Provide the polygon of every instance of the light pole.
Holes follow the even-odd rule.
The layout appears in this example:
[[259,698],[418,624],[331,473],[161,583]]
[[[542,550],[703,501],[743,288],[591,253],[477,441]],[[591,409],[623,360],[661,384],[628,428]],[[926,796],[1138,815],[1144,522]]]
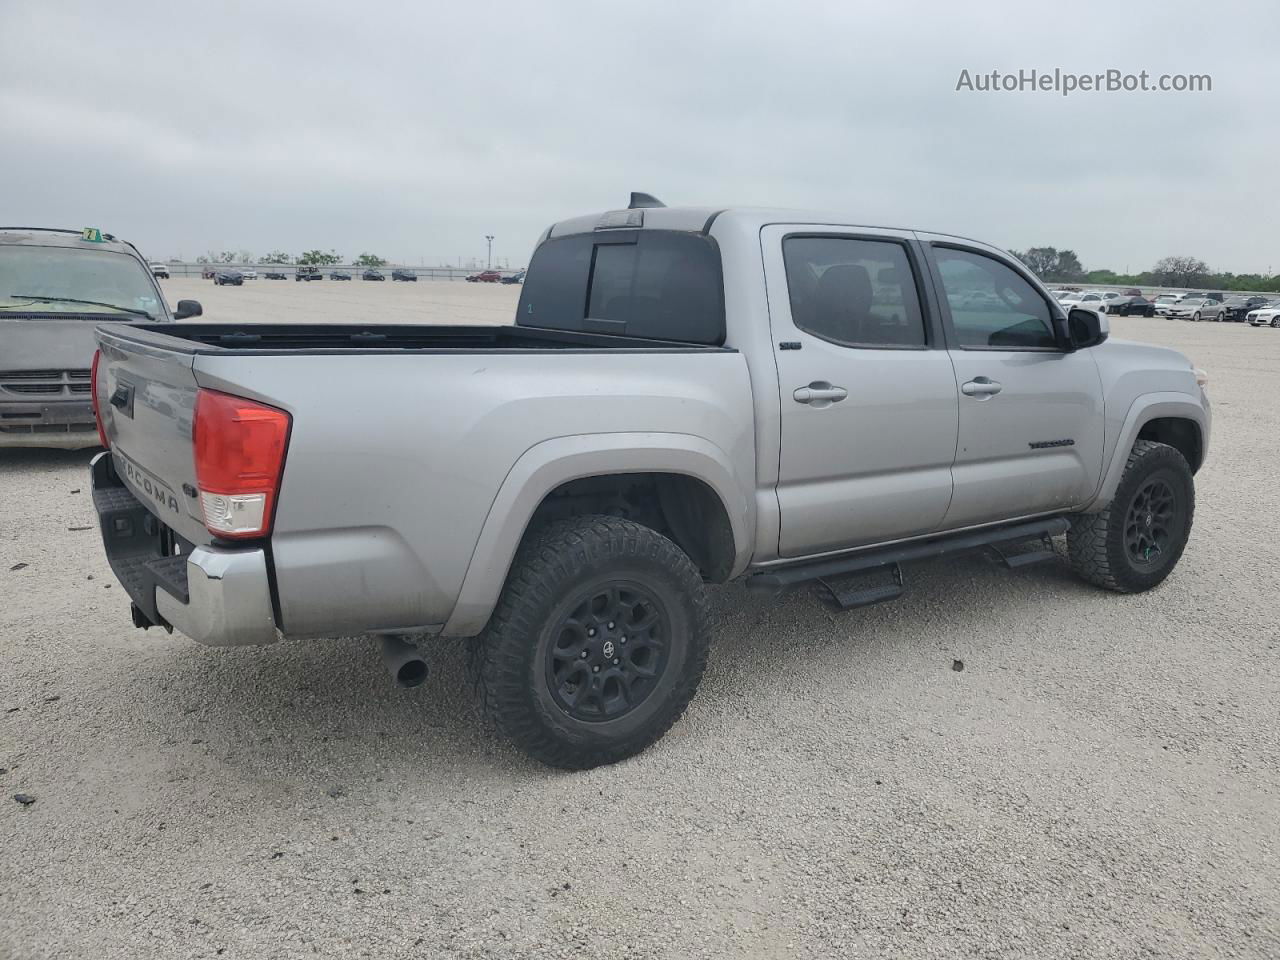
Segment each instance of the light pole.
[[491,269],[492,265],[492,243],[494,239],[494,235],[486,235],[485,238],[488,244],[487,263],[487,269]]

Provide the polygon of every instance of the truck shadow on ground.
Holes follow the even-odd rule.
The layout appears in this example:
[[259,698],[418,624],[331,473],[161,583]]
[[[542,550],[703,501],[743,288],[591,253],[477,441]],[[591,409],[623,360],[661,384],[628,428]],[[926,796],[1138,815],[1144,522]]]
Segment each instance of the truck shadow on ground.
[[[264,648],[212,650],[175,635],[166,651],[139,663],[117,659],[122,673],[111,683],[132,686],[141,738],[152,737],[172,747],[187,744],[252,778],[277,778],[282,770],[307,770],[309,783],[294,783],[298,789],[322,789],[343,770],[372,766],[384,769],[429,765],[442,775],[489,775],[499,768],[546,772],[504,744],[483,714],[481,694],[468,661],[473,647],[469,641],[426,641],[430,674],[424,685],[407,691],[396,687],[382,664],[377,642],[369,637],[287,642]],[[774,677],[807,668],[817,654],[847,676],[850,697],[875,697],[863,674],[887,662],[949,660],[963,623],[981,623],[995,601],[1034,617],[1047,594],[1083,604],[1104,595],[1076,581],[1061,559],[1013,575],[978,557],[920,565],[911,572],[917,590],[895,603],[841,613],[831,611],[807,588],[775,598],[754,593],[737,584],[712,588],[716,633],[710,666],[693,709],[729,709],[744,696],[767,696]]]

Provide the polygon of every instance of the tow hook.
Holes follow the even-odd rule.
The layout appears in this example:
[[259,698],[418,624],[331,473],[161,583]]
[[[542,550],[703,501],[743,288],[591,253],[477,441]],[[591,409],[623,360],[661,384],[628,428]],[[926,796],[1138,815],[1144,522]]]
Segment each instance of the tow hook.
[[131,603],[131,615],[134,626],[143,630],[147,630],[154,626],[159,626],[171,634],[173,631],[173,627],[165,621],[153,622],[141,609],[136,603]]

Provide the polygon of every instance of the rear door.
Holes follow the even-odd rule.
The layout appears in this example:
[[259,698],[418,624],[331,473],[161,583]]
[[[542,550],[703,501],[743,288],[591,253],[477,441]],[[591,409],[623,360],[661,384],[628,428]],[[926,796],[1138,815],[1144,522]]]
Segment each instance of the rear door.
[[951,496],[951,467],[956,444],[957,406],[954,375],[923,280],[918,247],[909,232],[794,224],[766,226],[761,236],[781,405],[781,448],[778,486],[781,557],[796,557],[929,533],[943,521]]
[[988,249],[940,239],[926,243],[951,353],[959,413],[958,441],[953,471],[954,493],[943,527],[950,529],[1069,509],[1091,500],[1100,478],[1103,448],[1103,413],[1101,380],[1091,350],[1068,352],[1061,346],[1055,325],[1062,312],[1016,262]]

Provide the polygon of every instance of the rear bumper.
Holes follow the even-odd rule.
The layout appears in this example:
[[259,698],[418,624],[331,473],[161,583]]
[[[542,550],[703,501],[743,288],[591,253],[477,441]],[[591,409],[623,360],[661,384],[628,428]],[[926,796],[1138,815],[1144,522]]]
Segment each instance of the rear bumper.
[[135,624],[144,627],[154,625],[177,630],[200,643],[212,646],[264,645],[279,639],[271,601],[266,553],[262,548],[224,548],[216,546],[193,546],[180,540],[139,502],[116,475],[110,453],[104,452],[93,458],[90,469],[94,505],[99,517],[103,542],[111,568],[133,602]]
[[0,402],[0,448],[10,447],[84,449],[98,446],[98,438],[91,404],[88,400],[14,401],[6,399]]

